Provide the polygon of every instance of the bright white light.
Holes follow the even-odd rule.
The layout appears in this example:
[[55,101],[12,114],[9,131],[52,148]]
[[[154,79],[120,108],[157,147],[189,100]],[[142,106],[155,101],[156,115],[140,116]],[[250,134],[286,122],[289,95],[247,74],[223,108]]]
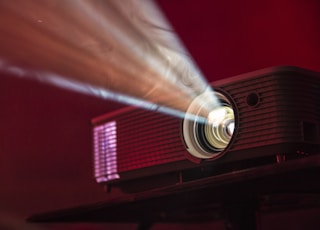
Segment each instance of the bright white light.
[[232,136],[234,132],[235,126],[235,122],[233,122],[235,121],[231,122],[228,124],[227,125],[227,134],[230,136]]
[[220,108],[215,109],[210,112],[208,116],[208,123],[212,124],[213,126],[217,126],[221,124],[225,119],[226,115],[226,109],[224,107],[220,107]]
[[31,80],[35,80],[39,82],[67,90],[92,96],[125,104],[139,107],[143,109],[154,111],[174,116],[181,118],[185,118],[185,112],[168,107],[158,105],[154,103],[137,98],[132,97],[108,90],[104,88],[88,85],[72,79],[65,78],[55,74],[41,71],[36,71],[18,67],[10,64],[5,61],[0,59],[1,71],[5,73],[13,74],[13,76],[17,77],[26,78]]

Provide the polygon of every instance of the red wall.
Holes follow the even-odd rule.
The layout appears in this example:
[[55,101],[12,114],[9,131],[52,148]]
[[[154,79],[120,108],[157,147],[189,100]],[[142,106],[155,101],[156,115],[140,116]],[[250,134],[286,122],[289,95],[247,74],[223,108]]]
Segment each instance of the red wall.
[[[90,119],[119,106],[111,102],[73,93],[8,76],[0,76],[0,83],[0,157],[0,212],[4,213],[0,222],[18,223],[24,226],[24,217],[34,213],[93,202],[106,199],[102,189],[93,181],[91,153],[92,152]],[[216,1],[212,0],[158,0],[159,4],[166,14],[200,68],[209,81],[227,77],[274,65],[295,65],[320,71],[320,2],[315,0],[263,0],[259,1],[237,0]],[[95,227],[86,225],[77,225],[72,229],[91,229]],[[73,226],[66,227],[60,225],[52,228],[57,229],[68,229]],[[184,229],[185,225],[173,225],[172,228]],[[155,229],[164,229],[169,226],[157,225]],[[213,224],[200,226],[211,228]],[[269,216],[265,220],[273,220]],[[221,227],[221,222],[216,225]]]
[[191,0],[173,1],[159,0],[160,4],[185,44],[207,78],[211,80],[227,77],[275,65],[295,65],[320,71],[320,13],[320,2],[312,0],[286,0],[252,1],[248,0],[238,1],[234,0],[224,1],[215,1],[205,0],[200,2]]

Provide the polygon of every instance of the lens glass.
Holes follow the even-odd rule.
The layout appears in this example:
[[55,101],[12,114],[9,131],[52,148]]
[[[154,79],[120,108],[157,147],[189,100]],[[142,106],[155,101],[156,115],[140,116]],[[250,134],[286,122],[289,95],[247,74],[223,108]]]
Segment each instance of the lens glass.
[[211,111],[208,116],[207,122],[205,125],[204,132],[207,143],[211,146],[206,146],[215,150],[222,150],[227,147],[230,141],[232,136],[229,125],[233,123],[234,125],[234,115],[233,111],[231,107],[227,105],[223,105],[223,106]]
[[[222,93],[213,92],[207,92],[197,97],[189,106],[183,125],[183,135],[186,146],[189,153],[197,158],[206,159],[216,158],[224,154],[225,150],[229,145],[234,135],[236,128],[235,113],[231,103]],[[213,103],[210,99],[214,97],[219,100]]]

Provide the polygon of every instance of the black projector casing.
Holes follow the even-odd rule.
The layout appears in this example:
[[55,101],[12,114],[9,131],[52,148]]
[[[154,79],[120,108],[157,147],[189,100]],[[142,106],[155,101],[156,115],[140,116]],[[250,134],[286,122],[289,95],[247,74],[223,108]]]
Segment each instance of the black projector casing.
[[302,157],[320,152],[320,74],[296,67],[274,67],[214,82],[211,85],[214,90],[221,93],[228,98],[234,109],[236,124],[234,134],[228,146],[223,152],[222,156],[213,160],[194,159],[187,150],[188,144],[184,142],[182,131],[182,123],[183,119],[157,112],[134,107],[128,107],[103,115],[92,120],[94,133],[94,157],[95,177],[98,183],[118,186],[127,192],[133,192],[151,189],[212,176],[240,169],[278,162],[281,160]]

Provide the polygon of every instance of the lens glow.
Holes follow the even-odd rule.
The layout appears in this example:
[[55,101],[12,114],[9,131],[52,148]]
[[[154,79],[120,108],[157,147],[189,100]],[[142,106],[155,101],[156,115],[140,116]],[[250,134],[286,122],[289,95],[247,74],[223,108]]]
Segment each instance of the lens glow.
[[206,125],[205,126],[204,133],[205,131],[205,136],[209,144],[215,149],[224,149],[228,144],[229,143],[232,136],[228,135],[228,131],[227,130],[228,126],[226,125],[229,120],[234,121],[234,114],[232,109],[228,106],[223,106],[210,112],[208,117],[208,121]]
[[[185,117],[183,124],[183,136],[188,152],[195,157],[202,159],[211,159],[219,157],[224,154],[225,150],[229,145],[234,135],[236,125],[235,118],[235,114],[231,104],[227,97],[220,93],[214,92],[206,92],[195,99],[190,105],[186,113],[194,116]],[[219,99],[219,104],[213,103],[207,100],[204,102],[203,98],[208,98],[208,94],[212,94]],[[202,100],[202,104],[198,102]]]
[[232,121],[226,125],[226,129],[227,135],[229,135],[231,138],[234,132],[235,127],[235,123],[234,120]]
[[226,111],[225,107],[222,107],[218,108],[210,112],[209,111],[208,119],[208,123],[213,124],[211,125],[216,126],[218,125],[224,120],[226,115]]

